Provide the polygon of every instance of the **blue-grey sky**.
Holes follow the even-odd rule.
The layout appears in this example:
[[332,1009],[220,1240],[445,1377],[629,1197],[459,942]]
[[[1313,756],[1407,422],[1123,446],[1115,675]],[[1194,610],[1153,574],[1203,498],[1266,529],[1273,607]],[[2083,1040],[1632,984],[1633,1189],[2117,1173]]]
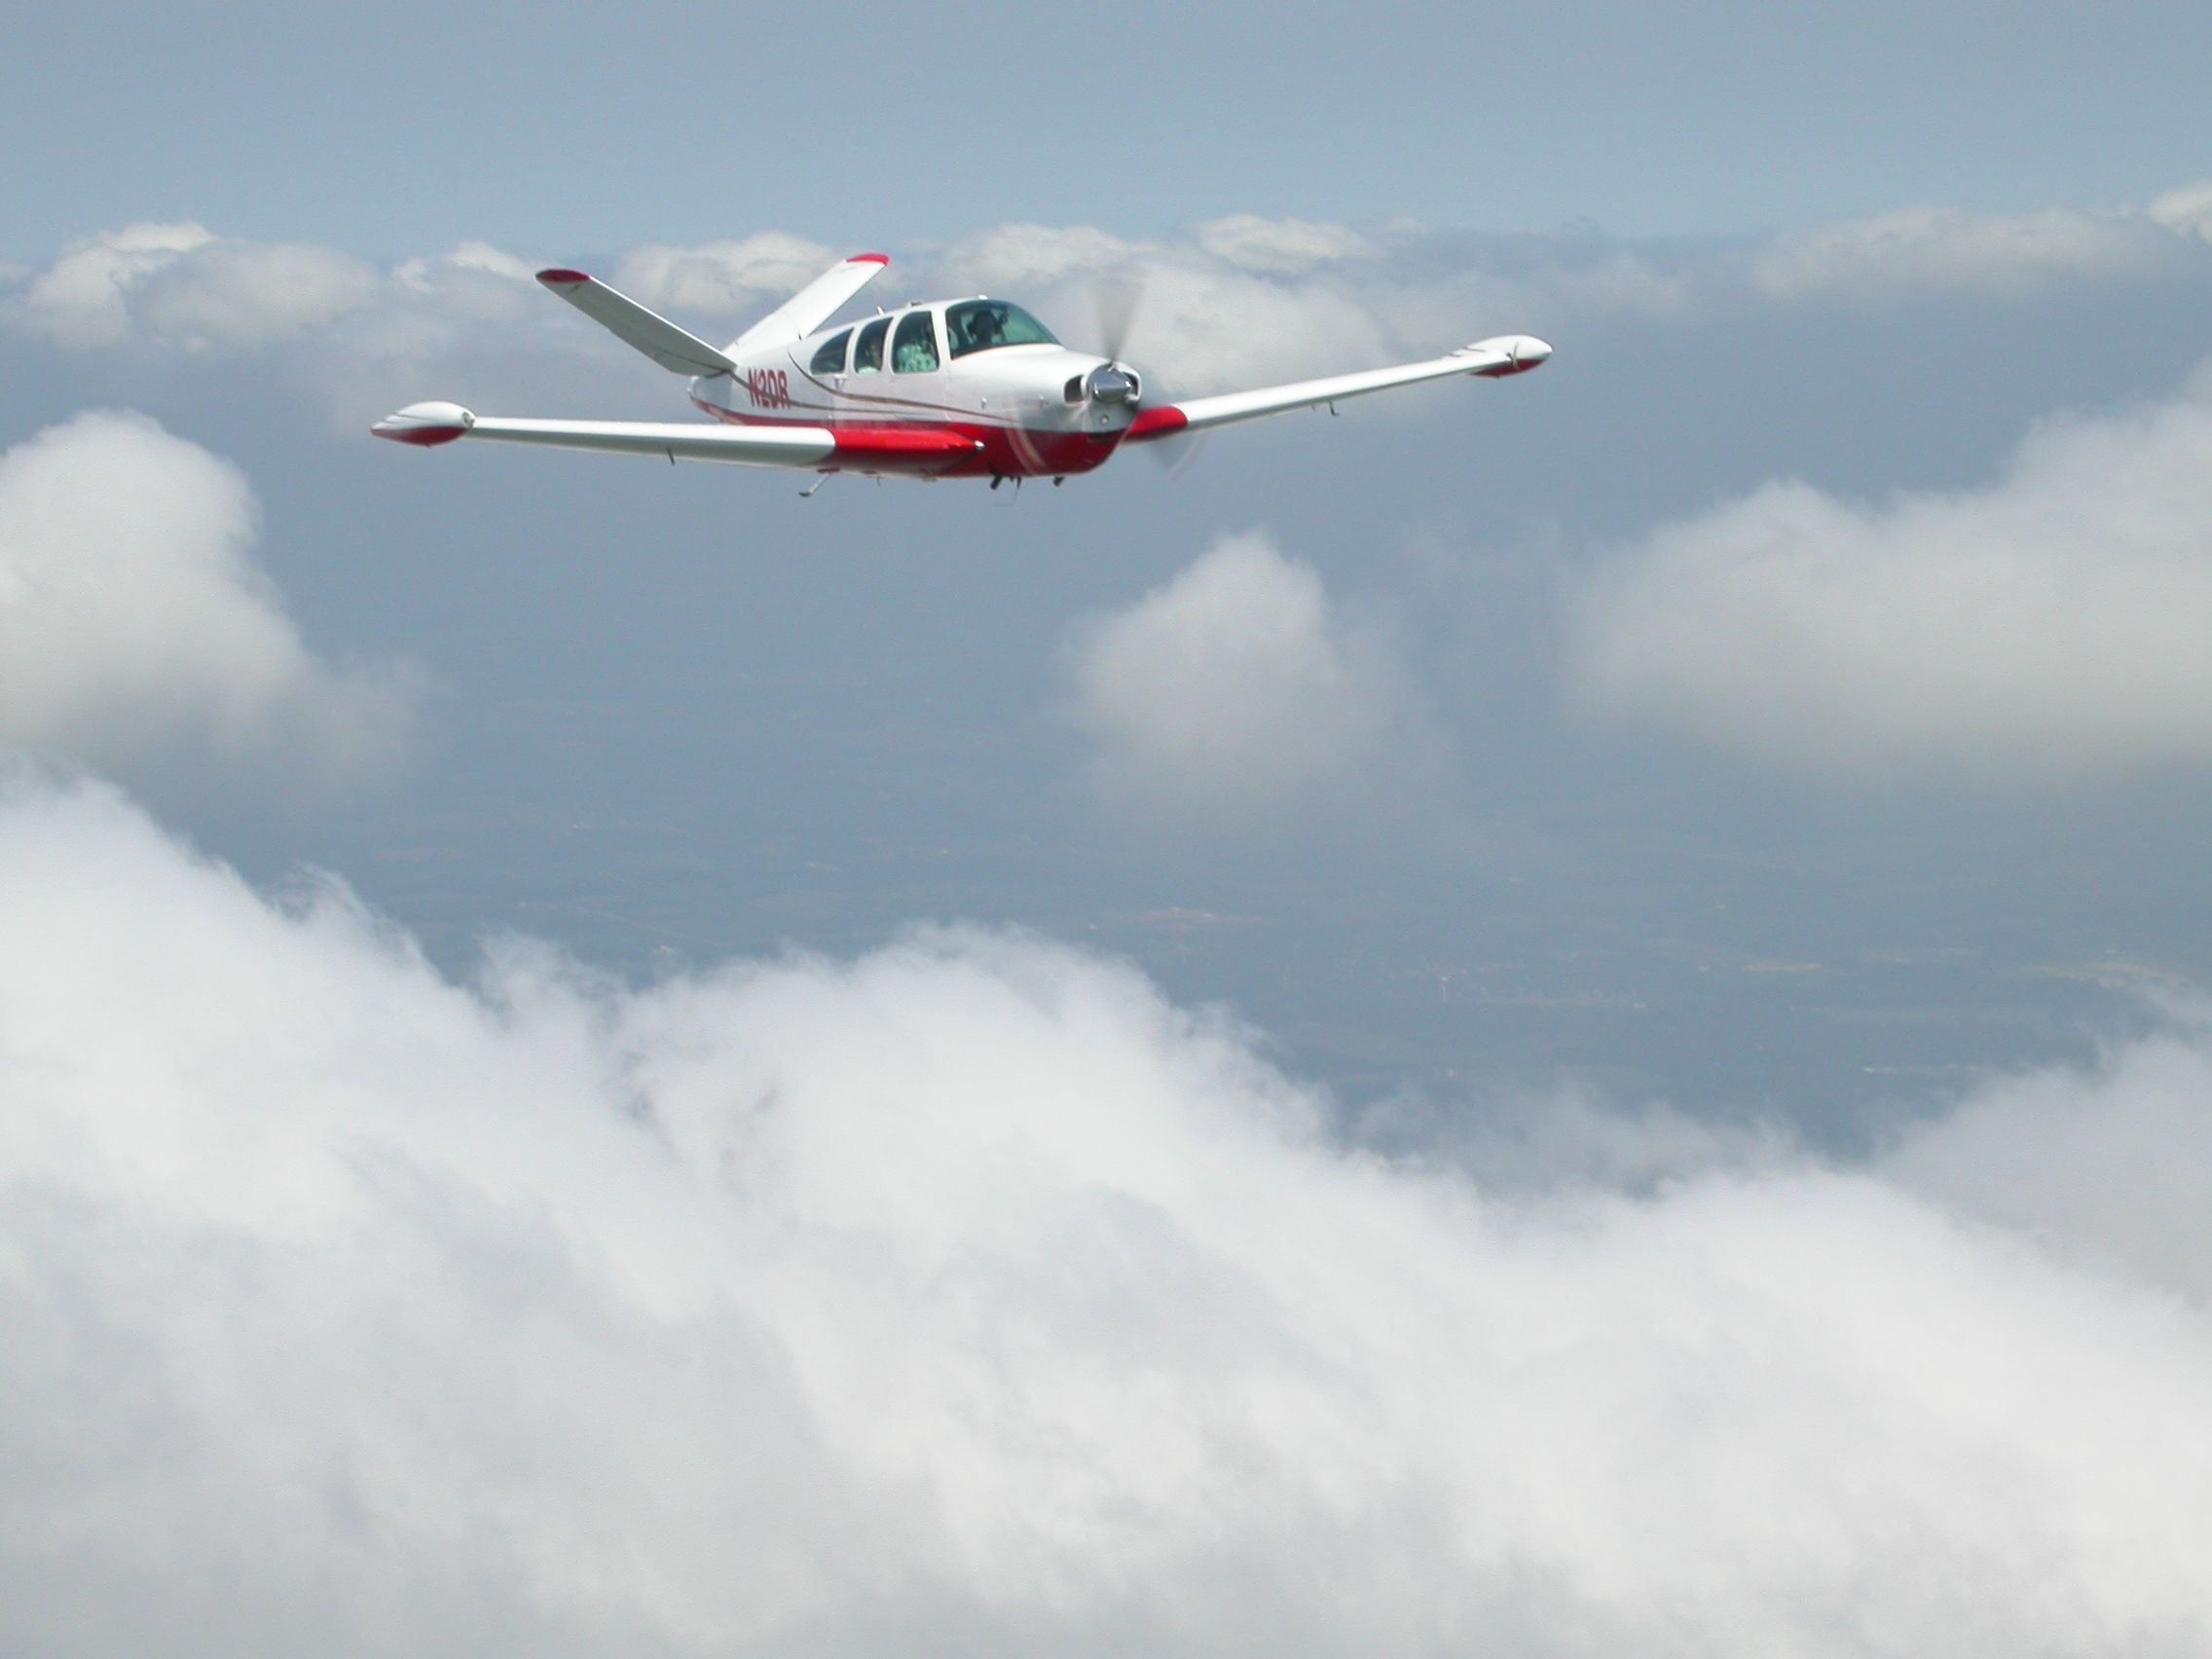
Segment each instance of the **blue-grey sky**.
[[2093,15],[2066,4],[1268,6],[712,6],[666,3],[567,9],[397,1],[158,8],[96,3],[14,7],[0,89],[0,135],[18,162],[0,184],[1,253],[26,259],[91,226],[190,216],[261,240],[314,240],[391,257],[473,236],[535,251],[694,240],[735,223],[782,225],[836,243],[916,245],[1009,221],[1097,222],[1141,235],[1230,212],[1521,231],[1590,221],[1616,233],[1688,237],[1786,228],[1930,200],[1983,210],[2125,202],[2200,171],[2205,134],[2196,66],[2212,55],[2212,20],[2196,6],[2148,5]]
[[[42,11],[10,19],[0,206],[0,1627],[51,1654],[882,1655],[1796,1652],[2196,1656],[2210,1645],[2212,898],[2212,152],[2199,104],[2212,22],[2182,8],[1859,7],[624,9],[563,15],[458,1],[442,6]],[[498,414],[681,419],[682,386],[539,290],[532,267],[573,259],[719,340],[837,253],[884,248],[892,296],[995,290],[1087,344],[1102,279],[1151,273],[1128,356],[1167,392],[1265,384],[1528,329],[1558,348],[1539,375],[1425,387],[1219,432],[1172,476],[1134,455],[1060,490],[923,487],[588,457],[373,443],[369,422],[427,395]]]

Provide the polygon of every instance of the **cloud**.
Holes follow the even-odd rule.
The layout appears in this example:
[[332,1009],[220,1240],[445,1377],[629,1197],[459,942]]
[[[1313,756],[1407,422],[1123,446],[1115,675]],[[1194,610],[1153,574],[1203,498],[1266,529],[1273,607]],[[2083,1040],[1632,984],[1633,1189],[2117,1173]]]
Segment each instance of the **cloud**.
[[2157,223],[2177,233],[2212,241],[2212,181],[2203,181],[2175,189],[2156,198],[2147,210],[2149,216]]
[[142,224],[82,240],[65,246],[50,265],[33,276],[13,308],[15,321],[31,333],[67,347],[112,346],[123,343],[132,333],[128,295],[138,277],[213,240],[204,227],[192,223],[172,225]]
[[198,247],[171,263],[144,275],[137,286],[143,297],[137,313],[141,326],[156,342],[197,350],[213,347],[251,348],[297,336],[328,324],[371,301],[383,280],[371,267],[346,254],[310,246],[215,241]]
[[2151,267],[2172,252],[2171,234],[2187,221],[2192,193],[2175,191],[2148,209],[2100,211],[2054,207],[2019,215],[1972,214],[1949,207],[1918,206],[1779,237],[1751,255],[1750,276],[1754,289],[1779,300],[1833,296],[1865,298],[1906,288],[2001,295],[2071,276],[2104,276]]
[[[384,274],[338,250],[225,240],[196,225],[137,226],[74,243],[44,268],[28,273],[0,315],[33,337],[68,348],[213,351],[296,344],[315,384],[373,402],[406,375],[464,368],[475,383],[516,354],[579,355],[588,335],[549,305],[529,278],[536,264],[482,242],[467,242],[439,257],[408,257]],[[1029,303],[1078,344],[1094,345],[1097,282],[1140,271],[1148,289],[1131,345],[1161,387],[1189,394],[1361,366],[1462,342],[1493,320],[1488,302],[1468,315],[1462,284],[1374,287],[1376,242],[1339,226],[1240,216],[1211,222],[1183,237],[1137,243],[1090,227],[1002,226],[901,265],[901,293],[997,291]],[[838,251],[802,238],[773,231],[693,246],[647,244],[614,260],[609,280],[645,304],[693,323],[749,321],[823,272]],[[1637,284],[1611,256],[1586,270],[1578,259],[1559,274],[1591,303],[1608,307]],[[1391,324],[1399,317],[1441,331],[1407,343]],[[1520,305],[1523,287],[1491,285],[1482,297]]]
[[1201,228],[1197,240],[1132,243],[1088,227],[1011,226],[969,239],[924,266],[919,278],[928,289],[996,291],[1031,305],[1066,340],[1084,350],[1100,349],[1100,288],[1133,282],[1136,296],[1126,351],[1160,388],[1192,395],[1372,365],[1403,350],[1375,303],[1339,285],[1321,267],[1355,251],[1338,228],[1243,218]]
[[355,258],[330,249],[291,244],[264,244],[217,239],[198,224],[135,226],[74,242],[33,278],[14,308],[18,324],[33,334],[66,347],[120,347],[141,342],[189,350],[257,347],[324,326],[368,302],[380,283],[376,272]]
[[[890,298],[990,290],[1021,301],[1078,347],[1100,345],[1098,285],[1140,273],[1147,288],[1126,347],[1159,394],[1191,396],[1423,356],[1485,335],[1521,330],[1586,336],[1612,317],[1737,317],[1752,300],[1792,308],[1891,302],[1930,293],[2010,294],[2067,276],[2120,281],[2202,262],[2212,212],[2203,184],[2170,190],[2144,208],[2050,208],[2008,217],[1928,205],[1745,243],[1686,248],[1583,233],[1477,237],[1403,222],[1370,229],[1235,213],[1144,240],[1094,227],[1009,223],[898,260]],[[546,262],[471,240],[438,257],[410,256],[382,271],[342,250],[223,238],[195,223],[134,226],[75,241],[38,269],[0,273],[0,323],[67,350],[271,352],[325,397],[348,429],[431,388],[480,405],[616,395],[637,370],[528,280]],[[648,244],[610,260],[606,274],[637,299],[695,327],[742,327],[847,252],[788,232],[765,230],[698,245]],[[1362,419],[1403,419],[1410,403],[1396,398],[1361,411]]]
[[[423,293],[441,293],[472,273],[498,277],[505,283],[519,285],[533,281],[535,273],[530,263],[483,241],[468,240],[435,259],[414,258],[403,262],[392,272],[392,279],[401,286]],[[491,289],[486,291],[535,291]]]
[[1253,533],[1223,538],[1179,575],[1120,612],[1095,620],[1079,633],[1072,658],[1072,717],[1095,746],[1093,782],[1104,800],[1139,819],[1235,822],[1325,800],[1373,772],[1407,719],[1399,678],[1380,641],[1342,621],[1314,570],[1283,556],[1265,535]]
[[1802,1158],[1802,1146],[1779,1122],[1702,1119],[1659,1100],[1623,1106],[1568,1083],[1548,1091],[1494,1094],[1469,1102],[1442,1102],[1421,1094],[1390,1096],[1360,1111],[1359,1138],[1368,1145],[1441,1161],[1484,1189],[1500,1194],[1544,1192],[1574,1185],[1643,1195],[1696,1176],[1773,1172]]
[[1425,356],[1464,342],[1451,339],[1425,342],[1417,350],[1400,341],[1368,299],[1321,281],[1289,282],[1187,262],[1155,264],[1145,272],[1143,294],[1129,341],[1130,357],[1177,395],[1196,395],[1374,366],[1415,354]]
[[2111,1048],[2089,1071],[2054,1070],[1996,1080],[1972,1091],[1952,1111],[1904,1132],[1883,1161],[1886,1175],[1959,1211],[2033,1235],[2081,1261],[2140,1275],[2212,1307],[2212,1240],[2203,1222],[2212,1198],[2212,1012],[2199,1000],[2166,1004],[2173,1028],[2147,1039]]
[[1012,294],[1027,288],[1060,283],[1075,276],[1093,276],[1118,270],[1128,262],[1137,250],[1131,243],[1093,227],[1050,227],[1031,224],[1018,224],[995,228],[953,244],[936,262],[958,286],[977,285],[988,291]]
[[1673,727],[1718,747],[1823,777],[1841,770],[2049,784],[2212,759],[2212,368],[2171,401],[2135,412],[2049,421],[2024,443],[1999,481],[1979,491],[1903,496],[1880,505],[1853,505],[1800,483],[1774,483],[1701,517],[1663,529],[1584,583],[1575,602],[1570,675],[1579,697],[1610,717]]
[[650,308],[723,317],[765,311],[824,273],[840,255],[818,243],[776,232],[690,247],[647,245],[621,258],[613,278],[614,285]]
[[2123,1272],[2061,1265],[2021,1235],[1875,1175],[1799,1162],[1663,1183],[1638,1198],[1588,1184],[1515,1198],[1338,1142],[1328,1102],[1274,1071],[1235,1024],[1175,1009],[1130,970],[1017,935],[926,933],[849,963],[789,957],[625,990],[534,946],[501,946],[471,987],[441,981],[411,943],[327,883],[276,905],[174,845],[108,791],[16,779],[0,800],[0,1589],[18,1643],[53,1654],[231,1653],[879,1654],[1260,1650],[1292,1658],[1468,1650],[1567,1659],[1622,1652],[2196,1655],[2212,1633],[2212,1337],[2203,1310]]
[[49,429],[0,456],[0,742],[59,752],[100,765],[162,772],[276,757],[325,777],[351,777],[389,764],[403,741],[411,708],[410,676],[398,669],[342,672],[319,663],[304,646],[268,579],[251,559],[257,508],[245,480],[224,461],[140,417],[94,413]]
[[424,377],[463,376],[470,395],[489,399],[601,389],[600,364],[619,358],[530,279],[537,265],[480,241],[465,241],[443,255],[406,258],[387,274],[335,249],[222,239],[190,225],[135,227],[75,243],[0,303],[0,321],[35,339],[69,349],[210,355],[242,351],[262,353],[325,400],[339,428],[357,436],[361,426],[399,402],[423,396]]
[[1249,214],[1238,214],[1198,225],[1193,234],[1197,245],[1211,257],[1237,269],[1266,274],[1295,276],[1329,263],[1371,258],[1376,246],[1362,235],[1339,225],[1293,219],[1272,220]]

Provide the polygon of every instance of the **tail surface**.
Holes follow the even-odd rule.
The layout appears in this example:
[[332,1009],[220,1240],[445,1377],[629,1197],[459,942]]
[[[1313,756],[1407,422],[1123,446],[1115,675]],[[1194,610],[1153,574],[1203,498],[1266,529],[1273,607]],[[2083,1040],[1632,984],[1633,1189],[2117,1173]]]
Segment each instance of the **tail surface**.
[[688,376],[707,376],[729,373],[736,367],[728,355],[581,271],[558,268],[537,272],[537,281],[667,370]]
[[841,261],[740,335],[730,350],[748,350],[792,343],[809,335],[888,266],[888,255],[863,252]]

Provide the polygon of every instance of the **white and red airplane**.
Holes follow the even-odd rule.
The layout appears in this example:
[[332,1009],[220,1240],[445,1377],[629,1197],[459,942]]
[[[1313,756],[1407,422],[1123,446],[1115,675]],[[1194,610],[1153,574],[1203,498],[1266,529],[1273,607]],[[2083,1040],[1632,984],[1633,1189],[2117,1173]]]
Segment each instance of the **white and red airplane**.
[[836,473],[923,477],[1052,478],[1055,483],[1100,466],[1124,443],[1139,443],[1454,375],[1498,378],[1528,372],[1551,356],[1550,346],[1526,334],[1487,339],[1425,361],[1177,403],[1145,404],[1140,375],[1121,360],[1116,338],[1103,357],[1068,350],[1020,306],[985,297],[915,304],[841,327],[823,326],[889,262],[881,253],[844,259],[720,350],[580,271],[549,268],[537,280],[665,369],[688,376],[691,401],[716,424],[588,422],[483,417],[447,400],[413,403],[375,424],[375,435],[419,447],[474,439]]

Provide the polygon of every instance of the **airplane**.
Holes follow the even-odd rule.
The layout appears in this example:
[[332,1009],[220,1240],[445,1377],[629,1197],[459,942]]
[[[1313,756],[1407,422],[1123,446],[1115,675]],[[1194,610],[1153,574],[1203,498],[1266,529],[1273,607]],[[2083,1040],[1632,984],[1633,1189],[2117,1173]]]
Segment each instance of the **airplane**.
[[1458,374],[1493,379],[1527,373],[1551,356],[1551,346],[1527,334],[1489,338],[1428,360],[1235,393],[1148,405],[1140,374],[1121,359],[1120,329],[1109,323],[1106,355],[1072,351],[1022,307],[985,296],[913,304],[832,328],[829,321],[890,263],[872,251],[846,258],[719,350],[581,271],[557,267],[536,273],[539,283],[666,370],[689,377],[690,402],[714,424],[562,421],[480,416],[452,401],[414,402],[373,425],[375,436],[422,448],[471,439],[802,470],[830,474],[1004,480],[1051,477],[1055,485],[1101,466],[1122,448]]

